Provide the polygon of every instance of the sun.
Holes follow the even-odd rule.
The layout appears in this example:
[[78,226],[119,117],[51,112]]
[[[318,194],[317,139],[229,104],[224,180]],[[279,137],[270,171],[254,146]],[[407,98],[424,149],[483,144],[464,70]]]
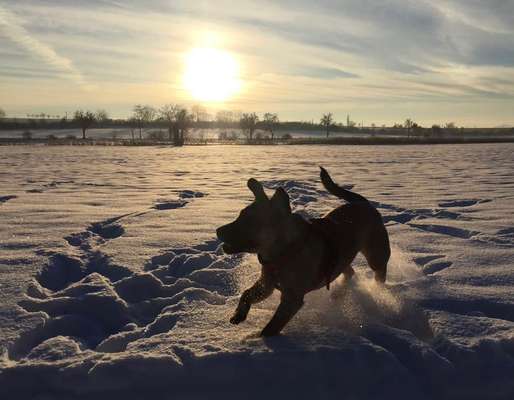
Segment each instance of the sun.
[[223,50],[212,48],[195,48],[189,52],[185,60],[184,85],[194,99],[209,102],[221,102],[227,100],[240,90],[239,66],[235,58],[229,53]]

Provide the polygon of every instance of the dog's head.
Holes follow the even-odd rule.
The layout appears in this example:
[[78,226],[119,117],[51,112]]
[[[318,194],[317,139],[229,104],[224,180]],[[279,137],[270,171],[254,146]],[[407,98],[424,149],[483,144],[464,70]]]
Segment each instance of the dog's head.
[[265,193],[261,183],[251,177],[246,184],[255,197],[253,202],[242,210],[237,218],[232,222],[217,229],[217,236],[223,243],[223,249],[227,254],[231,254],[244,252],[253,253],[257,253],[268,243],[275,241],[280,227],[291,215],[291,210],[288,195],[283,188],[278,188],[270,200]]

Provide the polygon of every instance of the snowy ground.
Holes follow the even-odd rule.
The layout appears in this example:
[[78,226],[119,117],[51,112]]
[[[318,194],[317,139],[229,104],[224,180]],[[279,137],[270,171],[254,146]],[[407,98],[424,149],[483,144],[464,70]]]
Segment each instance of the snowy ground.
[[[0,398],[113,398],[221,398],[350,398],[354,399],[415,398],[511,399],[514,393],[514,144],[379,147],[337,146],[216,146],[176,148],[38,147],[0,147],[0,346],[4,349],[0,361]],[[279,337],[264,340],[256,336],[277,305],[278,295],[253,308],[246,323],[234,327],[227,322],[240,292],[254,281],[259,267],[254,256],[224,256],[214,235],[215,228],[231,220],[252,197],[245,184],[249,176],[264,180],[268,188],[285,185],[298,212],[319,216],[339,203],[320,188],[317,165],[326,166],[337,182],[354,185],[354,190],[375,201],[387,224],[393,248],[386,290],[375,286],[362,258],[356,259],[357,279],[348,289],[336,284],[331,290],[343,290],[343,296],[335,301],[325,289],[308,295],[305,306]]]

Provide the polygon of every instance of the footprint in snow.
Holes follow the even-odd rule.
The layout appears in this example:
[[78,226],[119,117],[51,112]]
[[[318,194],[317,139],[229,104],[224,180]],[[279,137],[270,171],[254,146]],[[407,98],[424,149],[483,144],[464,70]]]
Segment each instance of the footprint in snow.
[[463,199],[459,200],[452,200],[440,202],[438,205],[441,207],[447,208],[458,207],[469,207],[478,204],[490,202],[492,200],[486,199],[481,200],[471,199]]
[[104,223],[100,222],[98,223],[94,223],[87,229],[90,231],[100,236],[105,239],[113,239],[117,238],[121,236],[126,232],[122,225],[114,222],[110,223]]
[[422,230],[429,232],[450,236],[463,239],[469,239],[478,234],[479,232],[450,226],[431,224],[422,224],[408,223],[409,226]]
[[161,200],[153,206],[154,209],[161,210],[167,210],[181,208],[188,204],[188,202],[180,199],[178,200]]
[[8,195],[6,196],[0,196],[0,204],[4,203],[12,199],[14,199],[18,197],[14,195]]
[[453,264],[452,262],[448,261],[437,261],[439,262],[434,262],[427,265],[423,268],[423,272],[428,275],[430,275],[443,270],[452,266]]
[[169,210],[181,208],[186,206],[192,199],[196,198],[200,198],[206,196],[207,194],[202,192],[190,190],[185,190],[178,192],[178,199],[171,199],[173,200],[163,199],[159,200],[153,207],[154,209],[159,210]]
[[[200,301],[215,305],[225,304],[226,296],[233,296],[237,289],[232,280],[230,269],[221,269],[219,265],[236,267],[242,258],[235,256],[226,256],[221,253],[219,240],[211,240],[192,247],[173,249],[167,253],[152,258],[153,270],[140,273],[115,263],[111,258],[92,246],[99,237],[111,238],[119,236],[121,227],[117,222],[121,216],[90,225],[87,231],[68,236],[67,241],[81,250],[80,256],[58,253],[52,255],[27,290],[27,297],[18,304],[28,312],[44,312],[42,324],[21,335],[9,351],[10,359],[17,360],[23,358],[45,360],[55,356],[55,343],[61,337],[69,338],[68,347],[94,350],[100,353],[125,351],[129,344],[140,339],[167,332],[173,328],[182,315],[179,306],[184,302]],[[62,358],[68,357],[65,353],[57,355]]]
[[179,198],[184,199],[200,198],[206,196],[207,194],[202,192],[190,190],[183,190],[179,192]]

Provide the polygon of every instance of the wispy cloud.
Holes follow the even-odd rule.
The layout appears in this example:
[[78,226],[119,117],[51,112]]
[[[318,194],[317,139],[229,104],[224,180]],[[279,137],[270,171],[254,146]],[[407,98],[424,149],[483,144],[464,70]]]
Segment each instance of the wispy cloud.
[[59,75],[76,83],[84,88],[88,88],[87,83],[80,71],[74,66],[71,60],[58,54],[53,48],[34,37],[22,25],[18,18],[12,13],[4,7],[0,6],[0,33],[8,39],[29,53],[34,57],[42,61],[54,69]]

